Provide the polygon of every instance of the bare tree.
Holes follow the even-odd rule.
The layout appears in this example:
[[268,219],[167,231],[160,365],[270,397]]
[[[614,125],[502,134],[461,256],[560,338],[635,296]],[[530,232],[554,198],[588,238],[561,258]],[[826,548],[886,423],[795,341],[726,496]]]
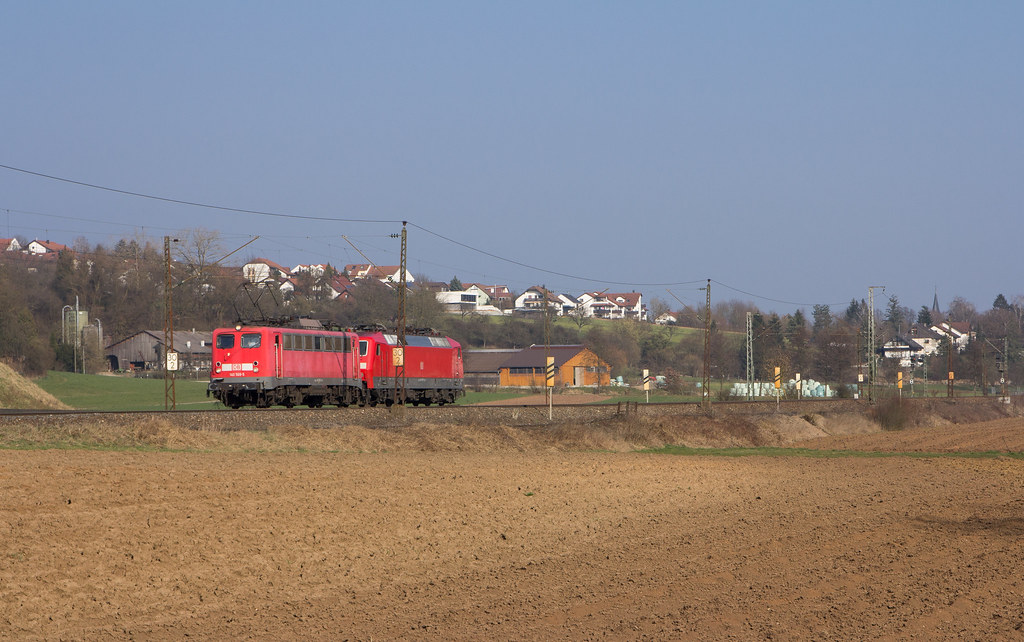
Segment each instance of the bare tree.
[[967,322],[973,324],[977,317],[977,312],[975,306],[962,297],[957,296],[950,303],[947,317],[950,322]]
[[593,318],[589,316],[585,306],[581,303],[576,303],[578,304],[568,311],[566,315],[576,325],[578,335],[582,336],[583,328],[590,323]]
[[208,275],[209,269],[219,258],[225,254],[220,241],[220,233],[199,227],[187,232],[184,237],[179,243],[175,244],[177,260],[183,264],[185,271],[185,277],[201,284]]

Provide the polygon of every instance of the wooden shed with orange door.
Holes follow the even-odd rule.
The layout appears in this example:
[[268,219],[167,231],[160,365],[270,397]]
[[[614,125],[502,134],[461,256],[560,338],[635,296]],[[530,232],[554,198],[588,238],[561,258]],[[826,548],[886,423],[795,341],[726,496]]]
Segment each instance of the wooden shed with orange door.
[[536,388],[545,386],[545,376],[546,356],[554,357],[555,373],[555,387],[606,386],[610,384],[610,366],[592,351],[581,345],[555,345],[548,347],[535,345],[514,354],[499,367],[499,385],[506,387],[527,387]]

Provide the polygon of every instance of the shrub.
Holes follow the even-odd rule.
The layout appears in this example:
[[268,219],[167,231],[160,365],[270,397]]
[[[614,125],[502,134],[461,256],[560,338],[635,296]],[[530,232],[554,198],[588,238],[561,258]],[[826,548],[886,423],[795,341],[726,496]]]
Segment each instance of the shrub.
[[880,425],[883,430],[901,430],[912,425],[915,414],[914,407],[910,402],[902,402],[898,399],[886,399],[871,408],[869,415],[871,419]]

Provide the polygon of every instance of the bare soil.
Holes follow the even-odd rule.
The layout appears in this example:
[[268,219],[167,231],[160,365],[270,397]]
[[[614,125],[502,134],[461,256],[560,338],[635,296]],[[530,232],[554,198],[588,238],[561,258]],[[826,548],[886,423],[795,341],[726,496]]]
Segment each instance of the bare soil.
[[[316,443],[299,428],[253,436],[242,430],[216,439],[250,440],[250,452],[231,452],[227,441],[168,442],[168,428],[149,423],[134,435],[163,447],[214,448],[214,452],[51,450],[0,450],[0,637],[7,639],[207,638],[434,639],[937,639],[1023,639],[1024,628],[1024,461],[1008,457],[688,457],[620,452],[595,452],[605,441],[529,438],[496,429],[474,438],[474,427],[450,426],[402,434],[376,429],[376,452],[253,452],[261,442]],[[1024,451],[1024,420],[1014,418],[880,433],[867,422],[844,418],[777,418],[749,434],[812,449],[900,452]],[[318,439],[334,447],[336,429],[315,431]],[[703,438],[723,440],[720,425]],[[632,442],[622,434],[611,445]]]

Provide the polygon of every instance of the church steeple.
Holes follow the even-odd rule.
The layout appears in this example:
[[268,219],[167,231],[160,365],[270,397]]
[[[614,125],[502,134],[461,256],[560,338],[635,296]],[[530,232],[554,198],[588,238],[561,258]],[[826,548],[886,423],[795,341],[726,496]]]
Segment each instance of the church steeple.
[[938,300],[937,295],[937,288],[936,288],[931,312],[936,313],[940,312]]

